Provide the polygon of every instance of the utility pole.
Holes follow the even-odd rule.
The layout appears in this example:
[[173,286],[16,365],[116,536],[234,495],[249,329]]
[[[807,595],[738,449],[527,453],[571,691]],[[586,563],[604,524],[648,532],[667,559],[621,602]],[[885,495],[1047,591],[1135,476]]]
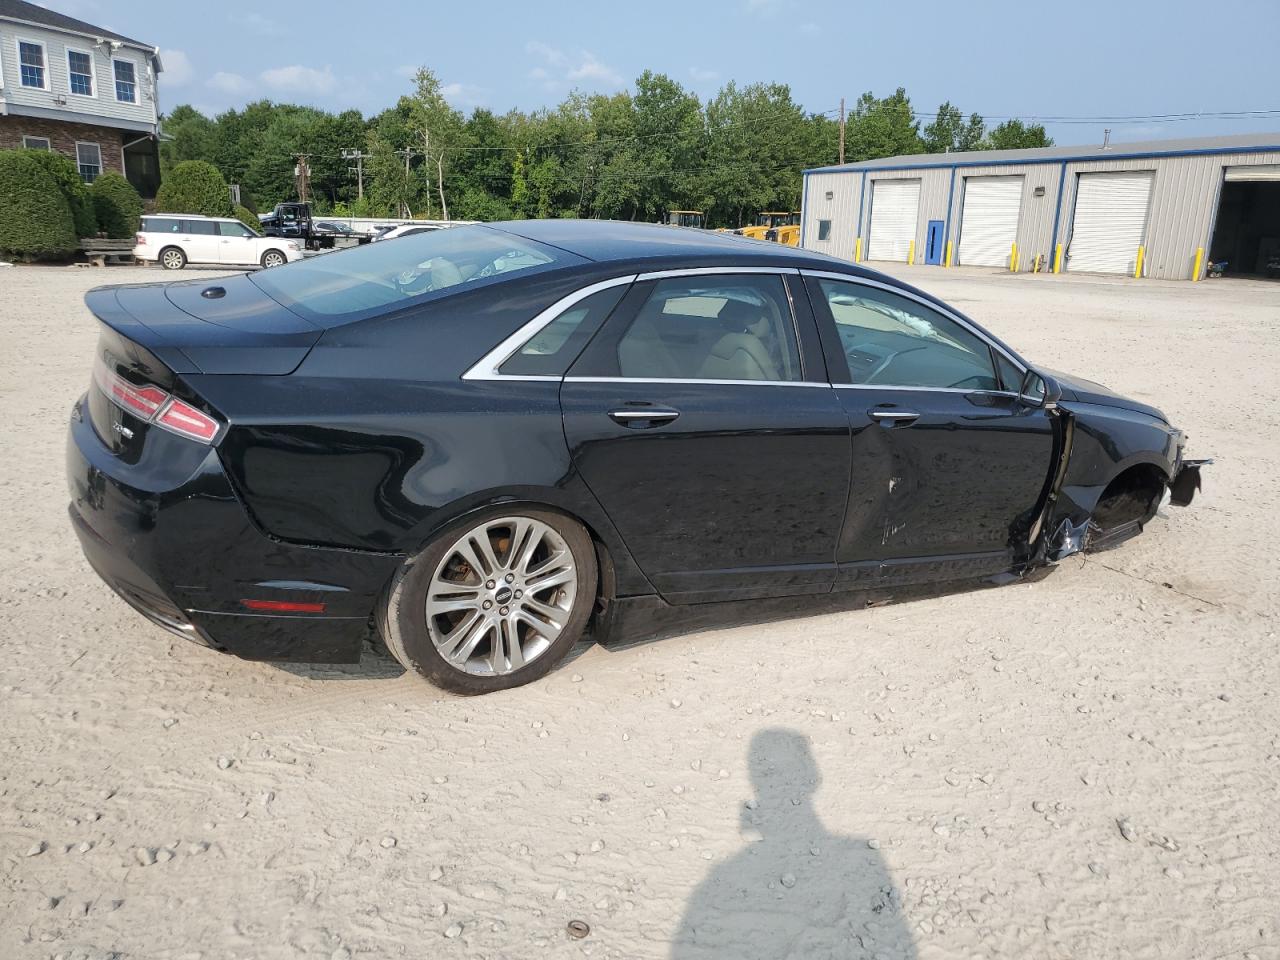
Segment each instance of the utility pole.
[[414,151],[410,148],[406,147],[403,151],[396,151],[404,155],[404,191],[401,203],[401,216],[411,220],[412,212],[408,205],[407,199],[409,194],[410,174],[410,161]]
[[363,160],[367,156],[359,148],[346,148],[341,150],[341,154],[342,158],[349,161],[354,159],[356,163],[355,173],[357,173],[358,183],[358,199],[363,200]]
[[845,100],[843,96],[840,101],[839,120],[839,163],[844,165],[845,159],[845,133],[846,127]]
[[295,182],[300,202],[308,202],[310,173],[309,162],[309,155],[301,154],[296,156],[295,173]]

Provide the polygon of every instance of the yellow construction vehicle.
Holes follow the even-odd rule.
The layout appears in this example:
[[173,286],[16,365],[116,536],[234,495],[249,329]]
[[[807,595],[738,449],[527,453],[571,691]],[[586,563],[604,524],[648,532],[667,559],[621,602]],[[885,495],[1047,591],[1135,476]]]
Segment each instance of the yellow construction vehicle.
[[700,229],[704,227],[705,221],[705,215],[703,211],[689,210],[672,210],[667,213],[666,217],[662,222],[667,225]]
[[759,214],[755,224],[735,230],[736,234],[750,238],[782,243],[787,245],[798,246],[799,234],[800,212],[767,211]]

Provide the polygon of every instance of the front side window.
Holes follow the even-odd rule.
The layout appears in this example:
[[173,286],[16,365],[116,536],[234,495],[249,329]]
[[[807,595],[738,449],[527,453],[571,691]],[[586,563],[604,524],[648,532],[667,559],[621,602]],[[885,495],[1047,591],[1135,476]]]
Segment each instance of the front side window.
[[318,323],[399,304],[441,291],[458,292],[500,276],[540,272],[562,266],[584,263],[582,257],[480,224],[448,228],[357,247],[319,257],[300,260],[274,270],[254,274],[251,279],[271,297]]
[[67,50],[70,87],[71,93],[82,96],[93,96],[93,66],[91,54],[74,50]]
[[223,237],[246,238],[255,236],[244,224],[231,222],[218,221],[218,229]]
[[133,62],[125,60],[113,60],[113,67],[116,92],[116,99],[121,102],[136,103],[137,98],[136,68]]
[[780,275],[711,275],[660,279],[617,345],[617,365],[621,377],[692,380],[797,381],[802,378],[791,310]]
[[618,284],[590,295],[572,305],[533,336],[514,354],[501,364],[499,373],[510,376],[563,376],[591,337],[617,305],[627,288],[626,284]]
[[997,391],[1000,387],[987,343],[954,321],[919,302],[878,288],[847,282],[824,279],[819,283],[835,323],[853,384]]
[[46,78],[45,51],[42,44],[24,41],[18,41],[19,51],[20,78],[22,86],[47,89]]
[[24,149],[41,150],[47,151],[51,150],[51,143],[49,139],[45,137],[31,136],[23,135],[22,142]]
[[102,173],[102,164],[100,146],[96,143],[78,142],[76,146],[77,165],[82,179],[87,183],[91,183]]

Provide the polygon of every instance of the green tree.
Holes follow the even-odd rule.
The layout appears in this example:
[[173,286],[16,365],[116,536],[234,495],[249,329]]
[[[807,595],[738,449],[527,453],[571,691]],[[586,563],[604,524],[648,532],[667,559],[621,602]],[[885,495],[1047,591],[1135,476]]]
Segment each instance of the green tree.
[[847,123],[846,138],[846,158],[856,161],[922,153],[925,148],[919,134],[919,125],[914,116],[909,99],[904,88],[899,88],[889,97],[879,100],[870,92],[864,93],[859,99]]
[[162,178],[173,166],[185,160],[215,160],[214,148],[219,133],[214,122],[190,105],[179,105],[163,118],[163,128],[166,138],[159,142],[160,163]]
[[96,178],[90,189],[96,217],[97,228],[113,239],[124,239],[132,237],[139,228],[139,219],[143,213],[144,205],[138,193],[125,177],[113,171],[108,171]]
[[65,155],[50,151],[32,151],[33,158],[53,179],[68,204],[72,217],[76,236],[82,238],[95,236],[98,229],[93,200],[89,187],[84,181],[75,162]]
[[244,206],[238,204],[233,206],[232,215],[256,233],[261,234],[261,222],[258,217]]
[[160,212],[191,213],[212,216],[231,216],[232,210],[229,188],[221,173],[211,164],[197,159],[178,163],[163,181],[156,198],[156,210]]
[[655,220],[671,209],[687,208],[699,199],[697,170],[703,149],[704,126],[702,109],[698,98],[668,76],[646,70],[636,81],[636,92],[633,99],[635,115],[635,158],[639,178],[636,215],[641,219]]
[[449,105],[442,93],[440,81],[430,69],[421,66],[415,75],[415,92],[408,100],[408,127],[413,136],[413,145],[419,154],[428,180],[434,182],[434,191],[438,199],[442,219],[450,219],[445,184],[448,165],[452,162],[451,150],[459,145],[463,131],[463,121],[461,115]]
[[32,259],[53,258],[67,255],[75,250],[77,241],[75,225],[70,207],[58,183],[45,164],[38,160],[39,152],[26,150],[0,151],[0,254],[13,258]]
[[966,151],[982,149],[985,127],[982,117],[973,112],[966,121],[959,109],[947,101],[940,105],[934,120],[924,128],[923,135],[924,152],[932,153]]
[[1020,119],[1010,119],[993,128],[987,136],[985,143],[986,148],[996,150],[1035,148],[1052,146],[1054,142],[1047,134],[1044,126],[1039,124],[1024,124]]

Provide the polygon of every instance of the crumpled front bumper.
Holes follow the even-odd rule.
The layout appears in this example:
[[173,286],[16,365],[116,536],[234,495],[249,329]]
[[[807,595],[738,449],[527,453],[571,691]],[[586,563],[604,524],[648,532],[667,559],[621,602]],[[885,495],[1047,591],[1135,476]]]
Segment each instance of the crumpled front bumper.
[[1182,460],[1169,486],[1170,502],[1177,506],[1188,506],[1192,501],[1196,493],[1202,488],[1200,471],[1202,467],[1214,463],[1212,459]]

